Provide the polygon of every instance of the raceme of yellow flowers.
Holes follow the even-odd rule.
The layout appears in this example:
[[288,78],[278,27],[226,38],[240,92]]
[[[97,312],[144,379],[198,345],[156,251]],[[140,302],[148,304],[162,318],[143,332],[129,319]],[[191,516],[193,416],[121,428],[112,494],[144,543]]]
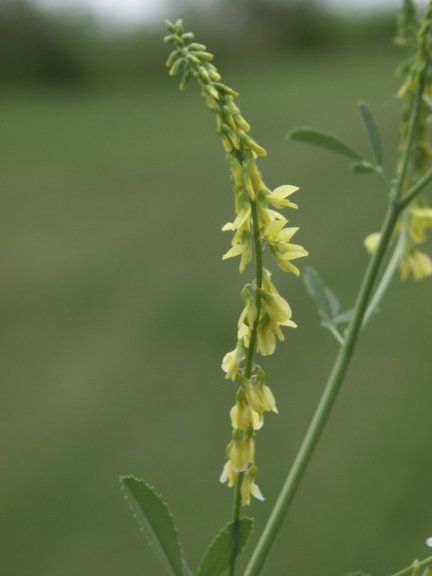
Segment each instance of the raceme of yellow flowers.
[[[400,71],[405,77],[404,82],[398,93],[398,97],[405,99],[405,105],[402,112],[401,127],[401,150],[404,146],[408,135],[409,117],[424,64],[428,59],[424,52],[432,49],[428,44],[426,32],[430,26],[432,18],[432,9],[430,5],[420,23],[415,12],[415,7],[414,3],[406,2],[411,5],[408,11],[411,18],[401,22],[399,32],[396,40],[399,45],[415,48],[415,56],[408,66],[404,65]],[[396,237],[406,227],[406,241],[399,267],[402,280],[407,279],[410,275],[416,280],[420,280],[432,275],[432,259],[428,254],[418,248],[427,241],[427,231],[432,229],[432,209],[428,206],[425,198],[418,196],[410,206],[396,230]],[[430,97],[432,92],[432,84],[431,71],[429,71],[424,89],[424,95],[419,114],[419,118],[415,136],[415,145],[411,176],[414,181],[420,178],[430,169],[432,162],[432,150],[429,140],[430,120],[432,113],[432,102]],[[379,233],[372,233],[364,241],[367,251],[371,254],[376,250],[380,237]]]
[[256,273],[255,281],[246,285],[241,294],[245,306],[238,321],[237,342],[235,349],[225,355],[221,364],[227,379],[231,379],[237,386],[236,401],[230,412],[232,428],[232,439],[227,447],[227,459],[220,479],[231,487],[239,480],[242,505],[249,505],[251,496],[264,499],[255,481],[257,470],[255,459],[255,433],[264,425],[264,412],[277,412],[274,396],[267,384],[264,370],[254,362],[255,351],[266,357],[274,352],[277,340],[284,341],[283,327],[295,327],[290,306],[279,293],[271,279],[271,273],[262,266],[262,249],[267,248],[281,269],[296,275],[301,274],[293,261],[308,254],[302,246],[290,242],[299,228],[287,226],[288,221],[279,210],[298,207],[289,198],[299,188],[285,184],[271,191],[266,185],[256,163],[258,156],[266,156],[266,151],[249,135],[250,125],[243,117],[235,101],[239,94],[223,83],[216,67],[212,64],[213,56],[204,45],[194,42],[193,33],[184,33],[182,20],[175,23],[167,22],[169,35],[164,39],[176,47],[167,60],[170,75],[182,74],[180,88],[185,89],[191,77],[199,84],[206,104],[215,113],[216,125],[229,164],[234,197],[235,219],[223,226],[222,230],[233,232],[231,247],[222,258],[240,257],[239,270],[243,273],[255,253]]

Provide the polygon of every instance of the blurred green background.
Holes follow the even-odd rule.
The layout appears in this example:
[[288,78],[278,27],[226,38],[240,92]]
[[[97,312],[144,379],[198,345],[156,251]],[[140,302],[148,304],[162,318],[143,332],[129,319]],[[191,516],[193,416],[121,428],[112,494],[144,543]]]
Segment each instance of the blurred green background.
[[[47,16],[20,2],[3,2],[0,8],[0,93],[2,221],[1,419],[2,472],[0,476],[1,575],[8,576],[162,575],[119,492],[119,473],[134,473],[156,486],[166,497],[176,517],[187,556],[194,567],[206,545],[230,514],[232,492],[218,483],[230,430],[228,416],[235,390],[220,371],[221,357],[234,346],[235,325],[241,306],[239,292],[253,270],[240,277],[234,261],[220,262],[230,240],[219,229],[234,213],[227,169],[211,116],[194,86],[182,94],[163,66],[168,50],[160,41],[162,22],[154,29],[106,30],[85,17]],[[347,308],[352,303],[367,261],[361,240],[379,227],[386,199],[374,178],[352,176],[344,160],[286,141],[287,130],[303,123],[333,130],[367,153],[367,147],[354,104],[359,97],[373,104],[385,139],[388,166],[391,171],[398,136],[395,67],[403,55],[392,44],[394,13],[352,18],[324,12],[317,3],[277,4],[256,1],[240,6],[227,3],[211,14],[188,10],[187,23],[216,55],[226,82],[241,91],[240,105],[253,126],[253,134],[270,152],[261,165],[269,185],[298,184],[300,210],[291,214],[291,222],[302,227],[297,239],[310,250],[309,264],[316,266]],[[335,410],[263,574],[340,575],[359,568],[376,575],[387,574],[429,553],[424,541],[432,534],[431,454],[432,402],[430,279],[420,283],[396,281],[382,309],[364,335]],[[265,365],[281,414],[269,417],[257,440],[259,482],[267,502],[253,504],[246,512],[255,517],[259,534],[310,419],[338,347],[320,326],[316,312],[299,279],[275,271],[276,283],[292,305],[298,326]]]

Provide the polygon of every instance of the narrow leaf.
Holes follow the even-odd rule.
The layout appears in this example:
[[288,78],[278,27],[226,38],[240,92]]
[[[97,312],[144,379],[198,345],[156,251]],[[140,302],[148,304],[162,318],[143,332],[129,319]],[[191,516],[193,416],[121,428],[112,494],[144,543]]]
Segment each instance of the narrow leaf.
[[288,134],[288,138],[318,146],[356,160],[362,160],[361,156],[348,144],[338,137],[330,133],[312,128],[305,127],[301,127],[293,130]]
[[190,572],[183,559],[182,551],[179,542],[178,535],[173,518],[166,504],[153,488],[143,481],[132,476],[122,476],[121,481],[129,505],[141,528],[148,543],[169,576],[189,576]]
[[422,98],[423,102],[425,105],[429,113],[432,113],[432,101],[430,97],[426,95],[423,95]]
[[351,308],[337,315],[333,318],[333,321],[336,326],[337,325],[345,323],[349,323],[351,321],[353,314],[353,309]]
[[324,322],[334,324],[334,319],[338,314],[340,310],[340,302],[334,294],[325,284],[318,272],[314,269],[310,267],[306,267],[303,274],[304,282],[309,295],[315,300],[320,314]]
[[351,170],[352,170],[354,174],[359,175],[375,172],[376,170],[374,166],[368,162],[364,161],[360,162],[356,162],[351,165]]
[[383,163],[383,154],[380,133],[375,117],[369,105],[366,102],[360,101],[357,104],[363,123],[365,131],[372,149],[375,160],[380,167]]
[[[230,522],[219,532],[207,549],[196,572],[196,576],[220,576],[229,566],[232,558],[233,540],[234,534],[233,529],[234,523]],[[237,525],[236,534],[237,543],[236,548],[236,557],[244,549],[250,537],[254,523],[251,518],[243,517]]]

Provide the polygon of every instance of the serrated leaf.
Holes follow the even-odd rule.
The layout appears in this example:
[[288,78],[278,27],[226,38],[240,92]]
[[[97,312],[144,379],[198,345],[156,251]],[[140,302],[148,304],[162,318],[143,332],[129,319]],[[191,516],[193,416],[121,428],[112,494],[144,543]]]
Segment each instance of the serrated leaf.
[[320,314],[324,322],[332,324],[334,323],[334,319],[338,314],[340,310],[340,302],[334,294],[325,284],[318,272],[314,269],[307,266],[303,273],[303,277],[306,288],[310,296],[315,300]]
[[[207,549],[196,572],[196,576],[219,576],[229,567],[232,557],[234,530],[234,523],[230,522],[218,533]],[[236,557],[244,549],[250,537],[253,528],[254,522],[251,518],[244,517],[240,519],[236,528]]]
[[374,166],[368,162],[364,161],[360,162],[356,162],[351,165],[351,169],[355,175],[360,175],[368,173],[375,172],[376,170]]
[[132,476],[122,476],[121,481],[126,497],[149,545],[169,576],[190,576],[190,572],[184,560],[173,518],[166,504],[161,497],[154,489],[143,481]]
[[366,102],[360,101],[357,104],[363,123],[365,131],[372,149],[375,160],[380,167],[383,163],[383,155],[380,132],[375,118],[371,108]]
[[312,128],[305,127],[301,127],[293,130],[288,134],[288,138],[318,146],[345,156],[355,160],[362,160],[361,156],[348,144],[340,138],[328,132]]

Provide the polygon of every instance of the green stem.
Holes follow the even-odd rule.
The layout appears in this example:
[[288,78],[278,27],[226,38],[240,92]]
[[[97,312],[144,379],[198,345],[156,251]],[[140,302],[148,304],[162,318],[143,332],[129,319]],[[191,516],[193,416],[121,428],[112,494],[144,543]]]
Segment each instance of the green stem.
[[[256,203],[255,201],[251,201],[251,211],[252,217],[254,250],[256,270],[256,289],[255,293],[256,319],[252,330],[247,353],[245,373],[246,380],[251,377],[257,338],[259,320],[261,309],[261,296],[260,291],[262,287],[263,270],[262,255],[262,249]],[[229,571],[229,576],[234,576],[235,570],[238,541],[238,529],[241,510],[241,489],[244,473],[240,473],[237,478],[235,486],[233,509],[233,540],[231,561]]]
[[402,210],[410,204],[414,199],[432,180],[432,169],[422,177],[408,192],[399,202],[399,205]]
[[303,477],[308,464],[321,436],[325,425],[333,408],[351,360],[357,342],[369,301],[394,229],[403,207],[399,199],[405,182],[414,139],[426,73],[426,68],[419,82],[413,109],[411,113],[406,146],[404,150],[401,170],[399,174],[394,193],[391,197],[381,229],[380,240],[376,251],[370,260],[357,297],[352,316],[344,342],[339,351],[332,370],[314,415],[295,459],[260,538],[243,576],[257,576],[260,572],[262,567],[281,526],[291,502]]
[[408,223],[404,217],[401,227],[400,234],[392,255],[384,272],[377,288],[369,304],[364,317],[362,327],[363,329],[365,327],[371,318],[376,312],[384,296],[396,273],[405,249],[407,238],[407,231]]
[[432,564],[432,556],[431,556],[419,562],[414,565],[411,565],[405,568],[398,572],[391,575],[392,576],[411,576],[414,567],[420,569],[424,568]]
[[405,182],[411,155],[411,151],[418,119],[421,103],[427,75],[428,66],[425,67],[419,79],[408,129],[407,140],[407,144],[405,149],[400,172],[398,176],[397,183],[395,189],[395,198],[398,202],[402,193]]
[[284,519],[285,515],[298,487],[332,409],[349,365],[357,340],[368,301],[399,213],[398,207],[391,203],[385,217],[381,232],[381,239],[376,252],[371,259],[361,286],[354,310],[352,319],[344,342],[338,354],[332,371],[311,423],[290,471],[244,574],[244,576],[257,576],[261,569]]

